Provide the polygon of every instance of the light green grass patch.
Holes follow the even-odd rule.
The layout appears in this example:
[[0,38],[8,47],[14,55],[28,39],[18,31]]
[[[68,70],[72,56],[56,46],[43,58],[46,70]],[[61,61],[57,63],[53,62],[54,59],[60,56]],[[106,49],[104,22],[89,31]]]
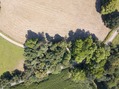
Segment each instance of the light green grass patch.
[[119,45],[119,33],[115,38],[112,43],[115,45]]
[[119,12],[119,0],[117,0],[117,9]]
[[111,30],[106,37],[103,42],[105,42],[103,43],[107,42],[110,37],[114,34],[115,30]]
[[21,60],[25,59],[23,57],[23,49],[11,43],[10,43],[1,37],[0,38],[0,74],[1,74],[6,71],[10,71],[14,69],[15,69],[15,68],[18,64],[20,61]]

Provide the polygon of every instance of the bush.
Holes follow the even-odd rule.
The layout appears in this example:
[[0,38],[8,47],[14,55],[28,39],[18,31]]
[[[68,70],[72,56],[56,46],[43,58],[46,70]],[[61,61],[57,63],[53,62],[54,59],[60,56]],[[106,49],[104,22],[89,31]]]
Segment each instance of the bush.
[[[104,3],[101,7],[101,14],[103,14],[103,15],[111,13],[117,10],[118,10],[119,5],[118,7],[119,4],[119,0],[109,0],[109,1]],[[106,0],[104,0],[104,1],[105,1]]]
[[103,17],[102,15],[104,23],[108,28],[113,29],[117,29],[115,28],[119,27],[119,12],[115,12],[107,15],[103,15]]

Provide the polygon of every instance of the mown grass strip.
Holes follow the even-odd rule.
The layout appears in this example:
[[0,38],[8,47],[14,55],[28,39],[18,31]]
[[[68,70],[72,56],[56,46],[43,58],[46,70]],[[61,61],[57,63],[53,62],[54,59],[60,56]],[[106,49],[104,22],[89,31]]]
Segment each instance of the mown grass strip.
[[111,30],[106,37],[103,42],[104,43],[106,43],[110,37],[114,34],[115,30]]
[[119,33],[112,42],[114,45],[119,45]]

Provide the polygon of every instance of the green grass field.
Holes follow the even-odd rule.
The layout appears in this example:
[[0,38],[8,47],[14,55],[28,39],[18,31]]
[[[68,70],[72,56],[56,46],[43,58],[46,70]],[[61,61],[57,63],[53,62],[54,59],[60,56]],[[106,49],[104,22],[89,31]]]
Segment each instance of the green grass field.
[[119,33],[115,38],[112,43],[115,45],[119,45]]
[[48,80],[40,83],[38,84],[33,84],[29,86],[26,86],[22,84],[23,85],[19,85],[15,87],[9,89],[94,89],[96,88],[92,88],[89,84],[88,86],[88,83],[84,82],[86,83],[79,82],[81,83],[75,83],[69,79],[68,78],[68,73],[67,75],[68,71],[69,70],[65,70],[61,73],[56,75],[50,75]]
[[24,59],[23,56],[23,49],[14,45],[10,43],[4,39],[0,37],[0,74],[1,74],[6,71],[11,71],[12,70],[18,65],[19,61]]

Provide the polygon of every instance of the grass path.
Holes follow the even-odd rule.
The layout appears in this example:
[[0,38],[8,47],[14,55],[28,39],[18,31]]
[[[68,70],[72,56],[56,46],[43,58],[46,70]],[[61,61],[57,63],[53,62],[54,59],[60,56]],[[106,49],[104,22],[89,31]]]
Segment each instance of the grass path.
[[109,44],[109,43],[113,42],[114,38],[115,39],[119,32],[118,33],[119,28],[116,29],[112,31],[113,32],[108,34],[110,35],[107,35],[107,40],[106,38],[105,44]]
[[110,37],[111,38],[107,41],[112,42],[115,37],[117,36],[118,32],[116,30],[115,33]]
[[119,45],[119,33],[112,42],[114,45]]

